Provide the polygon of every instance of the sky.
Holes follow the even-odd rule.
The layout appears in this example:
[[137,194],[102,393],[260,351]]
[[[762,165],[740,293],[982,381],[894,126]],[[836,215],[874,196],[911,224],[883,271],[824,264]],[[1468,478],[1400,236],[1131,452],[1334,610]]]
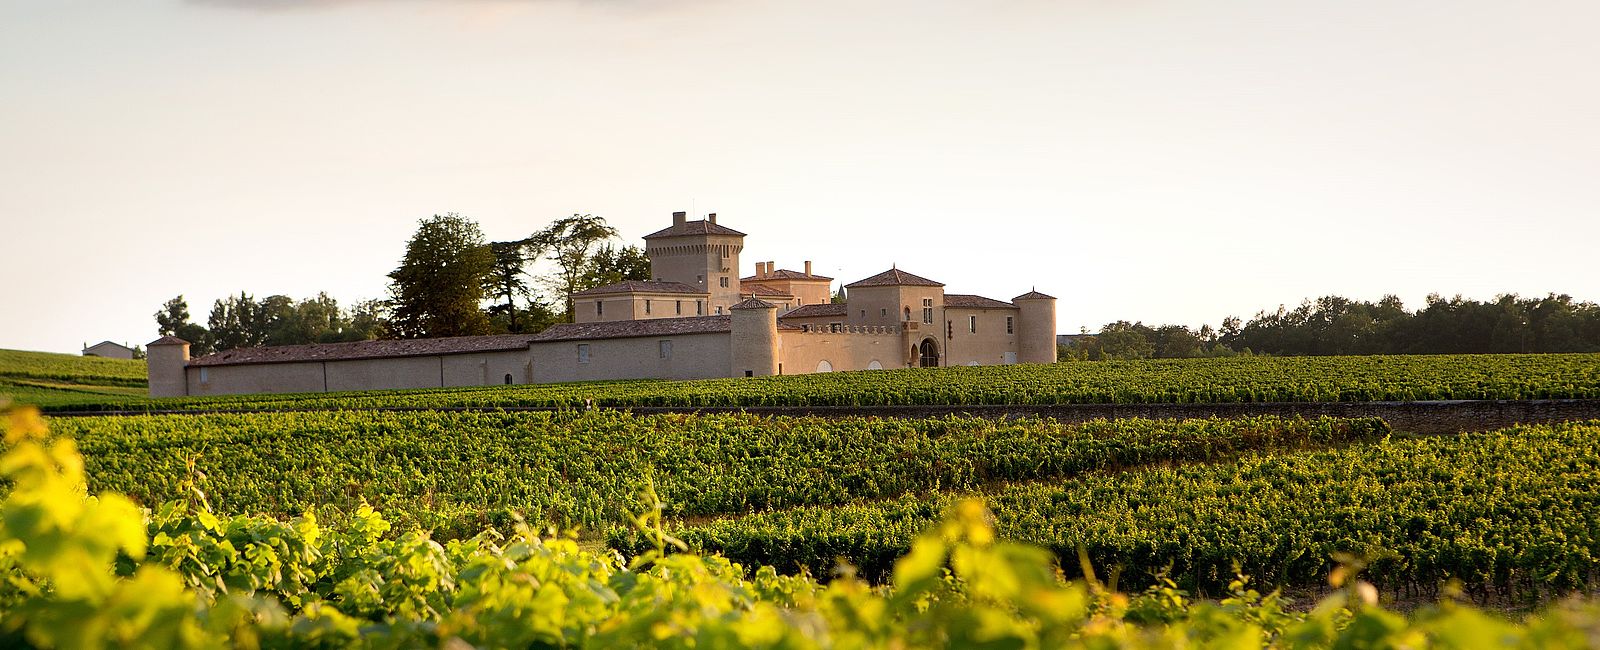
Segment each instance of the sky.
[[1371,300],[1395,293],[1414,309],[1431,293],[1488,299],[1502,293],[1600,300],[1600,87],[1592,67],[1600,57],[1600,4],[1587,0],[1327,0],[790,1],[726,0],[0,0],[0,348],[70,352],[104,339],[141,345],[156,337],[153,312],[180,293],[202,325],[213,300],[237,292],[305,298],[324,290],[345,304],[380,297],[419,219],[454,211],[477,221],[489,240],[518,239],[574,212],[603,216],[633,245],[683,210],[747,232],[742,274],[762,260],[855,281],[893,266],[947,283],[946,291],[1007,299],[1035,288],[1058,297],[1058,329],[1066,334],[1120,320],[1201,325],[1330,294]]

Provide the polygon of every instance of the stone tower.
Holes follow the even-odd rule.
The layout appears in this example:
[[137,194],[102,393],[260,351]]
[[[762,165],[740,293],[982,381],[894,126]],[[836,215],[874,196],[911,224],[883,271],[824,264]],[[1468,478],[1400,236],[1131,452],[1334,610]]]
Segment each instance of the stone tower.
[[1017,335],[1020,363],[1054,363],[1057,359],[1056,330],[1056,298],[1036,291],[1031,291],[1011,300],[1019,309]]
[[752,376],[765,376],[778,374],[778,351],[777,306],[752,297],[732,307],[731,338],[731,376],[737,377]]
[[147,374],[150,397],[176,397],[188,395],[186,367],[189,360],[190,343],[174,336],[164,336],[147,344]]
[[726,314],[739,300],[739,256],[743,247],[744,233],[717,224],[716,213],[709,214],[705,220],[688,221],[685,212],[673,212],[673,226],[644,236],[646,253],[651,263],[651,279],[659,281],[676,282],[700,288],[710,294],[706,315]]

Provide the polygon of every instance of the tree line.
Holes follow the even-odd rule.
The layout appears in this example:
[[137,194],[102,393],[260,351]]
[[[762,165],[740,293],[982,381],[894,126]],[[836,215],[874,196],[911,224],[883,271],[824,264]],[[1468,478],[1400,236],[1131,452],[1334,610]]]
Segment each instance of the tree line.
[[[618,232],[599,216],[579,214],[557,220],[522,240],[488,242],[477,223],[455,212],[423,219],[407,244],[399,266],[390,272],[387,298],[361,301],[346,308],[325,293],[298,301],[280,294],[258,300],[245,292],[215,301],[204,325],[193,322],[183,295],[167,300],[154,315],[159,335],[173,335],[191,342],[191,353],[199,355],[236,348],[355,341],[388,338],[419,338],[538,332],[554,323],[570,321],[572,293],[622,280],[649,280],[649,260],[639,247],[617,245]],[[532,272],[539,262],[549,262],[542,273]]]
[[1180,325],[1149,326],[1139,322],[1118,321],[1107,325],[1096,335],[1085,332],[1059,347],[1061,360],[1098,360],[1224,356],[1255,354],[1286,356],[1401,354],[1594,352],[1600,352],[1600,304],[1576,301],[1566,294],[1551,294],[1542,298],[1524,298],[1512,293],[1483,301],[1432,294],[1423,307],[1409,312],[1399,298],[1389,294],[1376,302],[1360,301],[1333,295],[1306,301],[1293,310],[1260,311],[1246,323],[1230,315],[1216,329],[1206,324],[1196,330]]

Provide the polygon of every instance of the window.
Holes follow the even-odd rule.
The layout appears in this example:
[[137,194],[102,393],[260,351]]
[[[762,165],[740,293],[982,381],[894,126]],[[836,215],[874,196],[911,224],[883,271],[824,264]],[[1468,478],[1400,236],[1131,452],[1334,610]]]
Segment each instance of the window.
[[745,370],[745,372],[744,376],[747,377],[753,377],[753,370]]
[[583,364],[589,363],[590,359],[590,345],[586,344],[577,344],[577,351],[578,363]]
[[199,372],[199,381],[202,383],[208,383],[208,368],[202,367]]
[[883,308],[879,311],[881,312],[880,316],[886,318],[887,316],[887,308]]
[[723,313],[723,307],[718,305],[715,309],[715,314],[718,315],[722,315]]
[[704,306],[702,300],[696,300],[696,315],[699,316],[704,315]]
[[843,324],[839,322],[829,323],[829,331],[832,333],[838,333],[842,330]]
[[596,316],[603,315],[603,301],[598,300],[595,302]]
[[947,339],[953,338],[953,321],[947,321]]
[[644,311],[646,315],[652,314],[652,302],[649,298],[644,301]]
[[703,275],[697,275],[696,278],[698,284],[704,284],[705,279]]
[[508,373],[504,375],[504,384],[509,385],[513,384],[513,375]]
[[658,347],[659,357],[662,359],[672,359],[672,340],[663,340],[658,342]]
[[929,298],[922,299],[923,324],[933,324],[933,300]]
[[676,315],[682,315],[683,311],[682,300],[677,300],[675,306],[675,311]]
[[977,319],[976,315],[971,315],[973,316],[969,316],[969,333],[976,333],[977,327]]
[[728,276],[723,276],[719,278],[719,283],[720,287],[724,288],[728,288],[730,285]]
[[860,310],[860,315],[863,320],[866,318],[866,311],[864,310]]
[[909,306],[904,307],[904,314],[903,321],[911,321],[911,314]]
[[1006,319],[1006,334],[1014,334],[1014,317],[1007,316]]

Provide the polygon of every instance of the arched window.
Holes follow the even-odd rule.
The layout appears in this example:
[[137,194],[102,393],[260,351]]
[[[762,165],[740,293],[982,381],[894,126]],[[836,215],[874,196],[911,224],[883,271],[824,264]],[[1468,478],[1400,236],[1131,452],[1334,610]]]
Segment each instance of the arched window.
[[911,313],[908,306],[904,308],[904,312],[903,321],[911,321]]
[[833,372],[833,367],[829,361],[825,360],[821,360],[818,364],[816,372],[821,373]]
[[509,385],[513,384],[513,375],[509,373],[504,375],[504,384]]

